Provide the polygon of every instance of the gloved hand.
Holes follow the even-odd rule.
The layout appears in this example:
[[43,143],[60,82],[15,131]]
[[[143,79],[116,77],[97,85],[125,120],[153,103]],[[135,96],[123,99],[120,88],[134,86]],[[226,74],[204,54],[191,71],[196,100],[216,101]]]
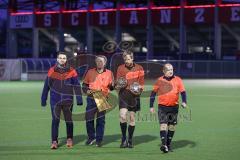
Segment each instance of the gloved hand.
[[183,101],[181,105],[183,108],[187,108],[187,104],[184,102]]
[[78,106],[82,106],[84,104],[82,102],[78,102],[77,104]]
[[45,107],[47,105],[46,102],[47,101],[42,101],[41,104],[42,107]]

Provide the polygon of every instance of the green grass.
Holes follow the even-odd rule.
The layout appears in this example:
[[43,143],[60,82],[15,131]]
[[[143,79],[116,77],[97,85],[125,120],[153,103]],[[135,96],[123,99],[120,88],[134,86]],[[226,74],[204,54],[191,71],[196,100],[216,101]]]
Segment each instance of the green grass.
[[[85,159],[124,160],[128,159],[133,160],[152,159],[196,160],[201,159],[208,160],[223,160],[228,159],[235,160],[239,159],[240,155],[239,149],[240,145],[240,86],[239,82],[231,85],[232,81],[200,80],[186,80],[185,84],[188,94],[188,103],[191,110],[191,118],[188,111],[181,109],[180,113],[181,116],[173,142],[174,153],[162,154],[159,149],[160,140],[159,137],[159,125],[157,120],[146,118],[149,115],[148,98],[143,98],[141,116],[136,124],[135,137],[135,149],[119,149],[120,139],[120,131],[118,117],[118,109],[116,108],[106,115],[106,125],[104,141],[104,145],[101,149],[94,146],[85,146],[86,134],[85,123],[78,121],[74,122],[74,136],[75,145],[73,149],[67,149],[65,146],[66,135],[64,122],[62,121],[60,127],[60,133],[61,147],[57,150],[50,150],[50,136],[51,118],[50,107],[42,108],[40,105],[40,96],[43,84],[42,82],[0,82],[0,159],[59,159]],[[74,106],[74,114],[78,114],[85,111],[85,103],[84,106]],[[150,85],[145,88],[148,90],[152,87]]]

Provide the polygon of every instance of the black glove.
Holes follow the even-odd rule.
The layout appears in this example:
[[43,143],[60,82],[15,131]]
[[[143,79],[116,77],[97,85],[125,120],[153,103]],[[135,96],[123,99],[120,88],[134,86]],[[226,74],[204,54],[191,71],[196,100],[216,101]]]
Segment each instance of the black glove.
[[42,107],[45,107],[47,105],[46,102],[47,101],[42,101],[41,104]]
[[84,104],[81,102],[76,104],[79,106],[82,106]]

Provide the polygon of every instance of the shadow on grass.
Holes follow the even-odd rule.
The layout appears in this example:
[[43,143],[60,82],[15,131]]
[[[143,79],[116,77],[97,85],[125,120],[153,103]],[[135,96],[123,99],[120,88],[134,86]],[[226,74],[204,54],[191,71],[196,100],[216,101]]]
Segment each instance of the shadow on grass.
[[135,146],[143,143],[147,143],[151,141],[153,141],[159,137],[148,135],[141,135],[139,136],[135,136],[134,139],[134,144]]
[[121,136],[120,134],[116,134],[112,135],[108,135],[104,136],[103,145],[106,145],[111,143],[116,142],[120,140]]
[[188,146],[192,148],[193,148],[197,145],[196,144],[194,141],[186,140],[179,140],[177,141],[173,141],[172,144],[172,148],[174,149],[183,148]]
[[[133,138],[134,144],[135,146],[143,143],[147,143],[151,141],[155,141],[153,140],[157,139],[157,137],[149,135],[141,135],[139,136],[134,136]],[[106,135],[104,138],[104,145],[114,142],[120,141],[119,142],[119,146],[120,144],[121,138],[121,134],[116,134],[114,135]]]
[[[140,135],[138,136],[134,136],[134,144],[135,146],[143,143],[147,143],[148,142],[153,141],[159,137],[157,137],[149,135]],[[112,143],[120,141],[119,142],[119,144],[120,146],[121,134],[114,134],[112,135],[105,135],[103,141],[103,145],[111,144]],[[85,135],[77,135],[73,137],[74,143],[74,145],[76,145],[83,142],[84,144],[87,139],[87,136]],[[61,137],[63,138],[59,138],[59,147],[64,146],[66,144],[66,140],[67,138],[65,137]]]
[[[173,141],[171,145],[173,150],[174,149],[175,149],[187,147],[193,148],[197,145],[196,144],[194,141],[186,140],[180,140],[176,141]],[[161,145],[160,143],[159,146]]]
[[[22,151],[36,151],[40,152],[45,151],[51,151],[50,148],[50,143],[45,145],[42,145],[42,142],[40,145],[36,145],[36,143],[34,143],[34,145],[29,144],[29,146],[0,146],[0,155],[5,154],[5,155],[9,154],[9,155],[13,154],[10,152],[16,153],[16,154]],[[159,137],[157,137],[149,135],[140,135],[134,137],[134,144],[135,146],[138,145],[152,141],[153,141]],[[105,145],[117,142],[119,142],[119,145],[117,145],[114,147],[112,148],[119,148],[121,136],[121,134],[116,134],[112,135],[108,135],[104,136],[103,146],[104,145],[105,147]],[[87,138],[87,136],[85,135],[77,135],[75,136],[74,137],[74,146],[76,146],[76,149],[79,148],[78,144],[81,143],[84,145],[85,141]],[[61,137],[60,139],[59,137],[60,144],[59,142],[59,147],[61,147],[65,146],[67,137]],[[184,142],[179,142],[181,143],[176,142],[176,145],[174,141],[174,146],[178,147],[187,144]],[[11,153],[1,153],[2,150],[2,152],[6,151]]]

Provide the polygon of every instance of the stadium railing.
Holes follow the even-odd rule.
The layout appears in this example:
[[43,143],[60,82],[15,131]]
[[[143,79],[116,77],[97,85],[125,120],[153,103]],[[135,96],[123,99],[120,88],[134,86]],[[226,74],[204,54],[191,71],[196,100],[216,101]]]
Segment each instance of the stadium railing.
[[[167,63],[171,63],[174,67],[175,73],[183,77],[188,78],[240,78],[240,61],[220,61],[212,60],[214,61],[194,60],[156,60],[154,59],[146,61],[142,60],[138,62],[142,65],[144,69],[146,74],[146,78],[152,79],[157,77],[162,74],[162,68],[163,64]],[[39,75],[40,79],[45,76],[49,68],[56,63],[56,59],[33,59],[21,59],[21,73],[26,76],[33,75]],[[85,74],[85,70],[89,67],[81,66],[77,68],[77,70],[81,78]],[[110,62],[111,69],[114,73],[117,67],[120,63],[115,60]]]
[[240,67],[240,61],[222,61],[224,60],[218,61],[214,60],[209,61],[199,60],[151,60],[146,63],[148,63],[148,70],[151,71],[148,75],[151,78],[158,77],[154,75],[157,75],[162,74],[160,70],[160,72],[152,67],[149,67],[153,64],[160,64],[171,63],[174,67],[175,73],[182,76],[182,77],[189,78],[240,78],[240,71],[239,73]]
[[50,67],[54,65],[56,63],[56,59],[46,59],[42,58],[44,59],[36,58],[37,59],[33,58],[28,58],[24,59],[21,59],[22,73],[46,73]]

